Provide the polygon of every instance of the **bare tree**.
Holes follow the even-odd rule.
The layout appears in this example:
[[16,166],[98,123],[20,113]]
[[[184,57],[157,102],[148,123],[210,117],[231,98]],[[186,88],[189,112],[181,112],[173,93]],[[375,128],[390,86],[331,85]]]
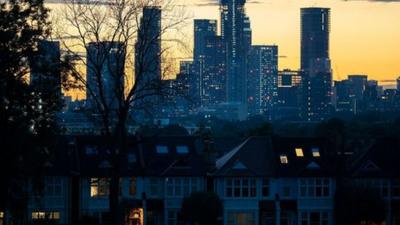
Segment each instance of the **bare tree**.
[[[127,122],[132,111],[143,110],[150,112],[160,104],[161,97],[172,92],[163,86],[163,81],[171,69],[172,65],[168,57],[172,47],[176,46],[176,35],[182,35],[181,29],[189,18],[181,5],[175,4],[170,0],[69,0],[65,5],[57,22],[59,26],[54,28],[69,58],[75,62],[75,66],[71,67],[72,71],[70,79],[81,85],[86,91],[87,106],[95,116],[101,127],[101,133],[107,141],[110,152],[109,159],[111,166],[109,204],[112,224],[120,224],[122,220],[119,197],[120,162],[126,150],[127,138]],[[86,51],[86,55],[76,53]],[[82,67],[86,67],[86,73],[82,71]]]

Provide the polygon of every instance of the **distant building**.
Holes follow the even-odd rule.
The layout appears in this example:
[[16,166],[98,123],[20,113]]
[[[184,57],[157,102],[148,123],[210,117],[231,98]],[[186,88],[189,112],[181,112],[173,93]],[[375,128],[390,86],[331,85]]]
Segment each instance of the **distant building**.
[[332,74],[330,62],[329,49],[330,17],[330,8],[316,8],[301,8],[301,61],[302,85],[302,119],[308,121],[320,121],[326,119],[330,116],[332,89]]
[[335,81],[334,84],[335,105],[335,109],[337,112],[352,113],[356,114],[356,107],[354,99],[352,96],[351,91],[351,86],[349,80],[344,80],[340,81]]
[[301,85],[301,80],[300,71],[284,70],[283,71],[279,71],[278,76],[278,94],[276,103],[274,106],[274,119],[278,120],[285,119],[289,119],[298,120],[300,115]]
[[210,52],[206,50],[209,40],[217,39],[217,20],[208,20],[202,19],[200,20],[194,20],[194,38],[193,73],[191,89],[191,97],[193,101],[194,105],[199,106],[205,104],[205,95],[208,96],[210,95],[206,89],[211,81],[212,77],[209,73],[211,71],[207,71],[210,63],[214,63],[213,58],[210,58]]
[[351,94],[355,99],[357,101],[362,101],[363,99],[363,94],[366,88],[368,81],[368,76],[366,75],[349,75],[348,78],[349,83],[350,81],[351,90]]
[[40,93],[44,98],[58,96],[60,99],[62,95],[61,80],[60,42],[56,41],[39,41],[38,46],[38,54],[35,58],[31,59],[30,84],[36,92]]
[[125,83],[124,76],[125,54],[125,49],[123,43],[119,42],[109,42],[106,41],[102,42],[92,42],[87,45],[87,60],[86,73],[87,77],[86,98],[86,107],[90,110],[97,112],[100,110],[108,109],[114,112],[117,110],[120,103],[124,97],[124,91]]
[[400,94],[400,76],[399,76],[396,81],[397,83],[397,90]]
[[250,22],[245,12],[245,0],[222,0],[220,5],[221,27],[221,35],[226,44],[226,49],[227,82],[226,86],[227,92],[227,101],[232,102],[239,102],[242,104],[247,104],[247,96],[246,92],[247,90],[246,84],[247,62],[247,57],[251,44],[251,35]]
[[[138,92],[136,94],[141,100],[136,102],[138,108],[144,108],[146,112],[153,111],[152,115],[145,113],[147,117],[151,117],[156,116],[159,110],[157,106],[160,100],[161,80],[162,79],[161,70],[161,8],[156,6],[147,6],[143,8],[143,14],[140,23],[137,40],[135,44],[135,80]],[[147,96],[143,98],[140,96]]]
[[250,115],[266,115],[270,119],[272,119],[272,114],[273,108],[277,100],[278,92],[278,46],[257,45],[252,47],[249,53],[247,82],[248,110]]

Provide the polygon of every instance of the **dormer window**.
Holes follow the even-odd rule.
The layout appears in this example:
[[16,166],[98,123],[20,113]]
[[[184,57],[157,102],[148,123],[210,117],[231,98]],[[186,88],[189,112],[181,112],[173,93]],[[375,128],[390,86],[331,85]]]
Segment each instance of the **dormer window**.
[[168,152],[168,147],[164,145],[157,145],[156,148],[158,154],[167,154]]
[[288,164],[288,159],[287,155],[280,155],[280,160],[281,164]]
[[312,149],[312,156],[315,157],[320,157],[320,152],[319,148],[315,147],[313,148]]
[[183,146],[184,145],[180,146],[176,146],[176,152],[179,154],[187,154],[189,151],[188,146]]
[[295,152],[297,157],[304,157],[303,149],[301,148],[295,148]]

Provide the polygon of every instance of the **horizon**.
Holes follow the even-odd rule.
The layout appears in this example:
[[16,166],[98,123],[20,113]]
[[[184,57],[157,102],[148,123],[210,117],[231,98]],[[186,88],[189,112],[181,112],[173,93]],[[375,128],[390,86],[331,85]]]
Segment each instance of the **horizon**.
[[[355,0],[351,1],[339,0],[301,0],[297,1],[287,0],[267,0],[259,1],[253,0],[246,3],[246,12],[250,19],[251,23],[253,45],[278,45],[279,53],[279,70],[289,69],[298,71],[300,60],[300,8],[307,7],[323,7],[331,9],[330,55],[332,63],[333,76],[334,80],[345,80],[349,74],[366,74],[368,78],[380,81],[380,85],[387,86],[392,86],[396,78],[400,76],[400,41],[400,20],[395,18],[400,10],[400,1],[391,1]],[[185,28],[188,36],[182,38],[191,49],[193,45],[193,19],[216,19],[220,27],[219,8],[217,1],[197,0],[192,1],[181,0],[181,4],[185,5],[190,17]],[[193,57],[188,53],[177,53],[179,59]]]

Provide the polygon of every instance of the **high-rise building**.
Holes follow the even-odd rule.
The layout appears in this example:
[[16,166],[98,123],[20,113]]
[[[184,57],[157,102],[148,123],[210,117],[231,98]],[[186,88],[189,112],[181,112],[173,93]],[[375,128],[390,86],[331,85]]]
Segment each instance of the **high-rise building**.
[[326,119],[329,117],[331,109],[332,83],[332,73],[330,65],[329,48],[330,18],[330,8],[316,8],[301,8],[301,62],[302,84],[302,106],[301,115],[304,120],[309,121],[318,121]]
[[193,57],[195,61],[199,60],[201,56],[205,55],[206,42],[206,38],[211,37],[213,37],[217,35],[217,21],[215,20],[201,19],[195,19],[194,22],[194,53]]
[[227,82],[227,101],[232,102],[238,102],[245,105],[247,102],[247,90],[246,83],[247,67],[246,69],[248,52],[251,45],[251,32],[249,19],[245,13],[245,0],[222,0],[220,5],[221,25],[221,35],[226,44],[226,50]]
[[87,77],[86,98],[86,104],[88,109],[96,111],[100,109],[108,109],[111,111],[117,110],[120,102],[124,97],[124,82],[125,48],[124,44],[120,42],[111,42],[105,41],[103,42],[92,42],[87,45],[87,54],[86,58],[87,60],[86,73]]
[[207,45],[210,39],[215,39],[217,36],[217,20],[210,20],[202,19],[200,20],[194,20],[194,54],[193,56],[194,60],[193,67],[194,71],[192,81],[192,91],[191,91],[194,104],[198,106],[202,105],[206,102],[204,100],[205,96],[209,96],[209,93],[206,86],[210,84],[211,75],[209,73],[209,62],[213,63],[213,59],[210,59],[210,53],[207,49]]
[[226,53],[225,43],[220,36],[210,36],[206,38],[206,43],[203,60],[204,66],[202,70],[201,85],[201,106],[208,106],[212,105],[219,104],[226,101],[226,63],[225,59]]
[[140,108],[152,108],[153,112],[157,111],[154,109],[157,105],[161,88],[161,21],[161,8],[157,6],[143,7],[143,14],[140,21],[140,26],[138,32],[137,42],[135,44],[135,81],[138,88],[136,95],[140,98],[140,96],[146,96],[146,97],[137,102]]
[[249,53],[248,75],[247,79],[248,109],[250,115],[262,114],[268,116],[268,118],[272,119],[272,111],[273,107],[276,102],[278,93],[278,46],[257,45],[252,47]]
[[39,41],[38,46],[38,54],[35,58],[31,59],[30,86],[31,85],[35,91],[39,93],[44,96],[52,97],[56,96],[61,97],[61,78],[60,55],[60,43],[57,41]]
[[356,113],[356,107],[355,103],[356,103],[353,98],[351,92],[351,85],[348,79],[344,80],[334,82],[335,101],[335,108],[336,112],[343,113]]
[[300,112],[299,106],[300,98],[301,77],[299,71],[288,70],[278,71],[278,95],[277,100],[274,106],[274,119],[280,120],[281,119],[285,119],[298,120]]
[[351,88],[351,95],[358,101],[362,101],[363,99],[363,95],[367,85],[368,81],[368,76],[366,75],[349,75],[348,78]]

